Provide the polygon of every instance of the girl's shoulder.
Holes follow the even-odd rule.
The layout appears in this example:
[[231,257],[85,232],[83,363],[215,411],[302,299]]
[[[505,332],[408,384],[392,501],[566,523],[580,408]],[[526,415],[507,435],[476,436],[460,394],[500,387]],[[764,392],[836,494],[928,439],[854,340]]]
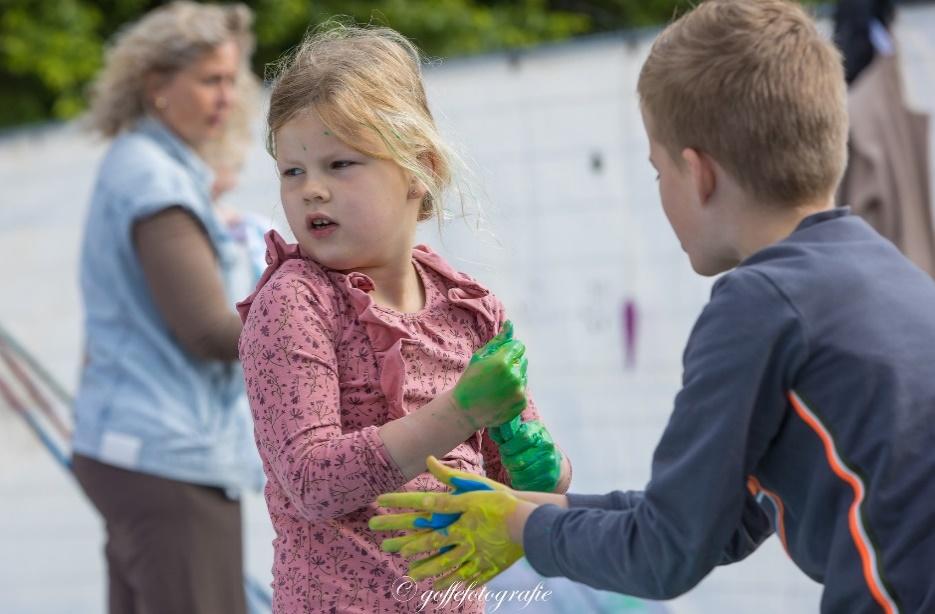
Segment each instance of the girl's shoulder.
[[266,313],[273,309],[284,310],[292,307],[309,316],[315,316],[320,320],[333,321],[340,316],[342,300],[340,293],[327,271],[316,262],[304,256],[296,244],[289,244],[274,230],[270,230],[265,237],[267,249],[266,254],[267,267],[252,294],[236,305],[244,322],[255,307]]
[[491,337],[497,333],[504,318],[503,305],[494,293],[470,275],[456,270],[441,256],[425,245],[417,245],[413,250],[413,258],[422,265],[431,270],[444,286],[443,293],[448,303],[453,306],[475,312],[482,337]]

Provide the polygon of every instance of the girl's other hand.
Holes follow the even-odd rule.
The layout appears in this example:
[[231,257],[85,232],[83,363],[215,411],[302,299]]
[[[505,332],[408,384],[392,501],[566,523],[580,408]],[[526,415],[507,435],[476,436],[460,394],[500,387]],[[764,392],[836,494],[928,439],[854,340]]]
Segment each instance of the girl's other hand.
[[475,429],[498,425],[508,422],[520,414],[526,408],[526,380],[527,362],[524,355],[525,347],[519,340],[512,338],[512,326],[508,320],[504,325],[499,334],[476,352],[451,393],[457,408]]

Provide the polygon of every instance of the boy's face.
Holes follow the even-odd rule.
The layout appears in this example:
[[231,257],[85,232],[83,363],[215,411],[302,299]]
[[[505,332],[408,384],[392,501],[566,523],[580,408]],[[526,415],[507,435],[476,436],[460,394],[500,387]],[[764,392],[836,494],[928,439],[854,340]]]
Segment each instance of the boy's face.
[[698,164],[697,155],[690,161],[682,160],[678,164],[672,157],[667,148],[653,137],[651,118],[643,110],[643,120],[650,146],[650,162],[656,170],[661,202],[664,212],[682,247],[688,256],[692,267],[697,273],[708,276],[717,274],[733,266],[725,262],[718,247],[717,222],[704,201],[704,188],[699,184],[698,167],[693,170],[692,164]]

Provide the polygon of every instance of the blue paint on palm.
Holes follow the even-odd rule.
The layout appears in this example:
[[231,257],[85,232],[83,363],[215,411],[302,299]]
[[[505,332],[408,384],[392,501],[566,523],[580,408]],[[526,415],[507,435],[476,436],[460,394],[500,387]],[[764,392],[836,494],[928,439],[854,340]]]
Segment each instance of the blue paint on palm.
[[[428,519],[417,518],[412,525],[417,528],[430,528],[440,532],[444,535],[447,535],[447,527],[456,521],[461,515],[461,513],[435,513]],[[457,495],[473,491],[490,491],[494,489],[483,482],[457,477],[452,477],[451,482],[455,488],[452,494]],[[440,553],[448,552],[454,546],[446,546],[440,550]]]

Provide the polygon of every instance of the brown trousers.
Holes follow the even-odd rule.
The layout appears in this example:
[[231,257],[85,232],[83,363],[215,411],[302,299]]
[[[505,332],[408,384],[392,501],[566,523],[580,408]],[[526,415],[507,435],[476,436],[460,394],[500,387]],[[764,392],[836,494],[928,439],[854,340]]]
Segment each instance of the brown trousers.
[[241,503],[227,499],[221,489],[191,484],[118,468],[76,454],[73,459],[73,470],[84,491],[105,520],[107,535],[105,551],[108,568],[109,614],[246,614],[243,573]]

